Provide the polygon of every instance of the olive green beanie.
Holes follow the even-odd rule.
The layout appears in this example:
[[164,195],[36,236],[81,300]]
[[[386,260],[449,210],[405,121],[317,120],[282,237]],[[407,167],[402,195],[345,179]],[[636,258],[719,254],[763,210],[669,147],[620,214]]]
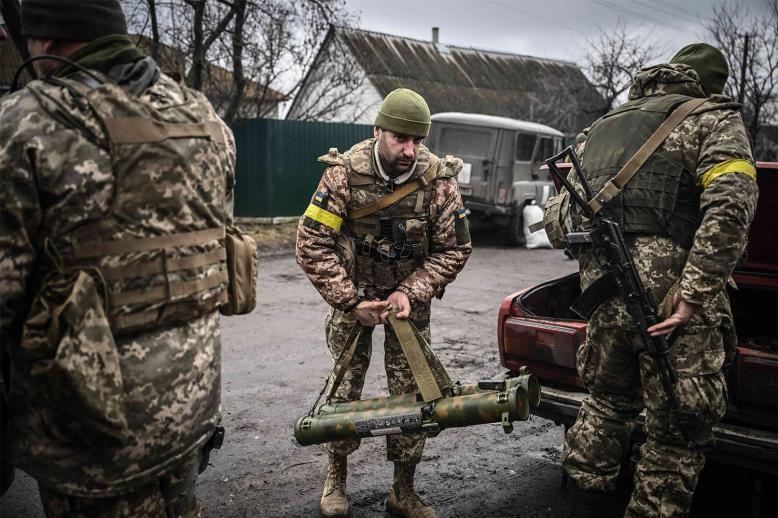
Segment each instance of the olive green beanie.
[[718,49],[710,45],[703,43],[694,43],[686,46],[677,52],[669,62],[689,65],[695,70],[700,77],[704,86],[709,94],[721,94],[729,75],[729,68],[725,57]]
[[400,88],[389,93],[384,100],[375,119],[374,126],[396,133],[418,137],[427,137],[430,127],[430,111],[426,102],[418,93],[408,89]]

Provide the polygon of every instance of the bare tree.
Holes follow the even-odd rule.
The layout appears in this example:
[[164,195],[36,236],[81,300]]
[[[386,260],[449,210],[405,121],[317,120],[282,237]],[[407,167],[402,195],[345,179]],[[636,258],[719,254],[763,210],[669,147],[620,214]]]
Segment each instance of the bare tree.
[[164,61],[162,54],[177,54],[184,63],[175,63],[177,70],[190,86],[202,90],[228,122],[237,117],[270,116],[280,102],[297,93],[307,70],[314,59],[331,23],[348,25],[354,20],[345,13],[345,0],[306,0],[295,2],[284,0],[123,0],[132,32],[150,39],[151,53],[156,46],[159,59]]
[[730,77],[725,87],[725,93],[743,102],[743,115],[754,146],[754,153],[758,159],[775,159],[775,144],[770,145],[764,137],[763,131],[765,127],[775,123],[778,114],[778,0],[765,0],[767,16],[762,13],[754,14],[749,6],[741,3],[731,3],[714,6],[712,15],[705,25],[708,37],[726,56],[730,71]]
[[316,56],[307,69],[310,77],[302,77],[297,93],[298,99],[287,117],[297,120],[320,121],[332,120],[337,115],[339,121],[354,122],[360,119],[374,106],[361,97],[371,88],[368,78],[361,68],[353,63],[353,59],[345,41],[340,37],[336,27],[331,27]]
[[658,46],[652,43],[648,43],[638,35],[628,35],[623,20],[619,20],[617,24],[611,28],[597,27],[597,34],[586,39],[587,45],[584,68],[593,84],[602,94],[605,102],[602,111],[606,112],[613,108],[616,103],[630,87],[634,74],[658,57],[661,50]]

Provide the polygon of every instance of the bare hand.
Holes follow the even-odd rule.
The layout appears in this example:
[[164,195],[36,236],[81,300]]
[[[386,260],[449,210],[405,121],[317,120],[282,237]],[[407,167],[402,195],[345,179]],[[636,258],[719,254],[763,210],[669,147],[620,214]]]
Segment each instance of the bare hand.
[[677,291],[673,298],[673,312],[667,319],[652,326],[647,330],[651,336],[669,335],[678,327],[686,323],[696,313],[697,306],[687,303],[682,299]]
[[382,315],[390,310],[390,302],[388,301],[362,301],[352,310],[352,314],[363,326],[375,326],[383,322]]
[[[409,299],[405,293],[399,291],[395,291],[387,298],[387,302],[390,304],[392,311],[398,311],[395,316],[400,319],[405,319],[409,318],[411,307]],[[389,312],[388,311],[381,317],[385,323],[389,313]]]

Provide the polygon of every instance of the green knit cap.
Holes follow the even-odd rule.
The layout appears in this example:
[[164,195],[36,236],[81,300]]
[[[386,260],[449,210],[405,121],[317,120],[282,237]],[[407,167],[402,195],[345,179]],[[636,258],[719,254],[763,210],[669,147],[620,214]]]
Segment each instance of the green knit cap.
[[670,62],[684,64],[691,66],[701,78],[703,85],[710,94],[721,94],[729,75],[729,68],[725,57],[718,49],[710,45],[703,43],[696,43],[685,46],[677,52]]
[[409,89],[401,88],[389,93],[384,100],[375,119],[374,126],[396,133],[418,137],[426,137],[429,132],[431,120],[429,107],[424,99],[417,93]]

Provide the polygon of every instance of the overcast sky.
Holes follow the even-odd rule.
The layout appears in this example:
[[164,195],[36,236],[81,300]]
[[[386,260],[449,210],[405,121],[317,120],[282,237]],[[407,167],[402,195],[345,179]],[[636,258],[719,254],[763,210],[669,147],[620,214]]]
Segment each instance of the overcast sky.
[[[664,51],[660,61],[666,61],[682,46],[697,41],[704,41],[704,21],[711,16],[713,6],[719,4],[721,0],[346,0],[347,9],[360,15],[359,26],[363,29],[426,40],[431,40],[431,26],[440,27],[440,43],[580,62],[584,53],[586,38],[596,31],[596,26],[611,27],[621,19],[628,30],[660,44]],[[756,15],[767,12],[764,0],[742,0]]]

